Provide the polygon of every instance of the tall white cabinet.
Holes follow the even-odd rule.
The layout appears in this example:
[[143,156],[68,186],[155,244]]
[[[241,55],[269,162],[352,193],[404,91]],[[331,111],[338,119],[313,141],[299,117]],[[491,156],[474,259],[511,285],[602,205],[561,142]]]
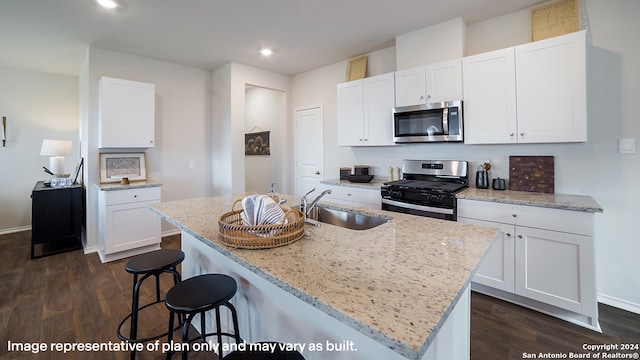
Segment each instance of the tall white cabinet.
[[467,57],[463,59],[465,114],[465,143],[473,144],[525,143],[582,142],[587,141],[586,86],[586,32],[583,31],[487,53]]
[[390,73],[339,84],[337,86],[337,93],[338,146],[381,146],[394,145],[392,131],[392,110],[394,106],[394,73]]
[[155,116],[155,84],[114,78],[102,76],[99,81],[99,109],[98,148],[149,148],[154,146]]
[[593,232],[593,213],[585,212],[462,199],[458,199],[458,222],[497,228],[502,236],[492,246],[480,265],[473,279],[475,289],[511,301],[515,302],[587,327],[599,330],[595,274],[595,266]]

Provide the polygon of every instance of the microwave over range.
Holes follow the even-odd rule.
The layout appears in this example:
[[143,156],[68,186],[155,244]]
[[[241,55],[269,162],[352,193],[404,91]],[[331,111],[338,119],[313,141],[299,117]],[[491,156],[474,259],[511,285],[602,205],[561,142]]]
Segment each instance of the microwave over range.
[[447,102],[429,103],[420,105],[401,107],[397,107],[393,109],[393,142],[400,143],[437,142],[463,142],[463,113],[462,100],[456,100]]

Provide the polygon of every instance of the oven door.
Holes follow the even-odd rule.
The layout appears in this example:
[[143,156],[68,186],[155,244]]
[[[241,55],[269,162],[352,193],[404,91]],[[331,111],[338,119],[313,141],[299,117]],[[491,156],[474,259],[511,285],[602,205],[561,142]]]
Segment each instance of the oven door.
[[457,216],[455,207],[451,209],[427,206],[383,198],[381,201],[382,205],[382,210],[397,212],[421,216],[446,220],[455,221],[457,220]]

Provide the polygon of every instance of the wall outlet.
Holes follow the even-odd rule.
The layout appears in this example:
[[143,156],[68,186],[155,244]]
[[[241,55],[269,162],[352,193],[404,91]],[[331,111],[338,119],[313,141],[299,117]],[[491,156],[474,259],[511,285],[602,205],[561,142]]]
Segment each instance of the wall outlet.
[[195,169],[195,162],[196,161],[192,160],[190,161],[189,162],[189,168],[191,169]]
[[636,139],[632,138],[627,138],[629,139],[620,139],[619,142],[619,153],[622,154],[636,154]]

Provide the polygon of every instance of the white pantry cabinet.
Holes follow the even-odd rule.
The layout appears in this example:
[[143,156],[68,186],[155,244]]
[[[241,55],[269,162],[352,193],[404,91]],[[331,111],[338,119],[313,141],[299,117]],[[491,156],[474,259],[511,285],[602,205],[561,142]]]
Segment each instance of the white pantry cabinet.
[[155,84],[106,77],[102,77],[99,81],[99,109],[98,148],[149,148],[154,146],[155,100]]
[[338,146],[381,146],[394,145],[392,131],[392,110],[394,106],[394,73],[380,75],[336,85],[338,97],[337,102]]
[[102,261],[106,262],[120,259],[159,249],[161,240],[160,217],[149,209],[148,205],[161,202],[161,189],[158,185],[154,187],[135,188],[120,190],[100,190],[98,200],[99,220],[98,224],[99,254]]
[[417,105],[429,103],[455,100],[462,99],[463,95],[462,84],[462,71],[461,58],[415,68],[397,71],[395,74],[395,82],[396,86],[395,101],[397,107]]
[[593,234],[593,213],[462,199],[458,199],[458,222],[493,227],[503,232],[499,242],[493,245],[479,266],[478,270],[472,281],[477,285],[474,289],[530,307],[587,327],[599,329],[598,321]]
[[583,142],[587,140],[586,89],[586,43],[585,32],[581,31],[514,47],[463,58],[465,114],[465,144],[532,143]]

